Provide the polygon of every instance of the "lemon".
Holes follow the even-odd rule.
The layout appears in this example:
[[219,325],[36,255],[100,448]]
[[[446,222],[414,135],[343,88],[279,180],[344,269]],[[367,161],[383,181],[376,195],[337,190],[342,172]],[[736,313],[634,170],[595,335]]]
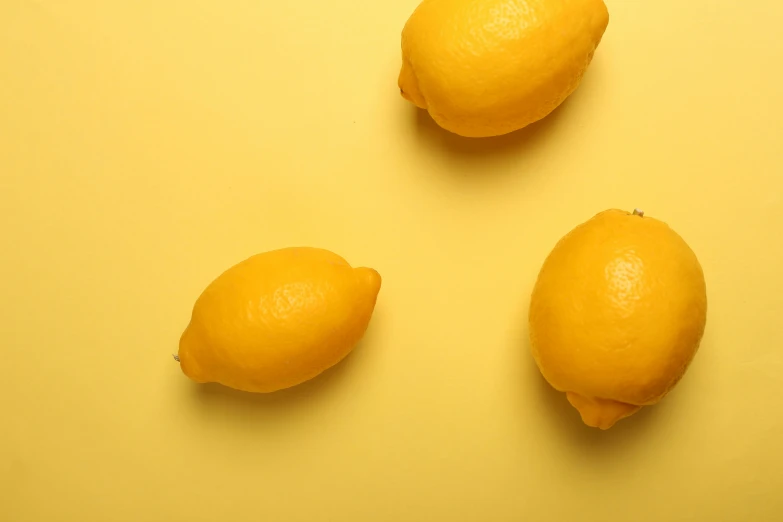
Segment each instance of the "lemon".
[[197,382],[216,382],[232,388],[252,392],[271,392],[293,386],[313,378],[348,355],[364,334],[370,321],[381,285],[381,276],[371,268],[352,268],[343,258],[329,251],[313,248],[286,248],[256,255],[228,269],[209,285],[195,303],[190,322],[180,339],[178,358],[185,375]]
[[706,284],[700,263],[688,244],[666,224],[637,212],[609,210],[599,214],[576,228],[560,240],[544,262],[533,291],[530,305],[529,322],[532,353],[543,376],[555,389],[565,392],[569,401],[579,412],[585,424],[607,430],[617,421],[661,400],[682,377],[697,351],[705,329],[707,308]]
[[559,105],[578,87],[608,24],[608,11],[602,0],[424,0],[409,18],[402,32],[403,61],[398,83],[403,97],[428,112],[441,127],[465,137],[484,137],[505,134],[522,128],[545,117]]

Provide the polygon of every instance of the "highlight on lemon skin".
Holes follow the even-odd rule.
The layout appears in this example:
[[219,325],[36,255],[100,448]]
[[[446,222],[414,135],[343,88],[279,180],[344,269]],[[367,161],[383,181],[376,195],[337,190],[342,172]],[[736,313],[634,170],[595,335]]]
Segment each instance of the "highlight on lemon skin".
[[586,425],[606,430],[645,407],[658,403],[673,389],[686,372],[697,352],[706,326],[707,300],[704,274],[695,254],[681,237],[665,223],[647,216],[640,208],[630,212],[612,209],[600,213],[571,231],[558,242],[544,262],[532,293],[529,316],[531,351],[541,373],[552,387],[564,393]]
[[381,286],[381,277],[374,269],[363,267],[353,268],[340,256],[323,249],[300,247],[276,250],[256,255],[226,270],[205,289],[194,305],[191,320],[181,337],[177,359],[185,376],[198,383],[216,382],[241,391],[267,393],[291,387],[311,379],[338,363],[352,351],[364,334],[369,324]]

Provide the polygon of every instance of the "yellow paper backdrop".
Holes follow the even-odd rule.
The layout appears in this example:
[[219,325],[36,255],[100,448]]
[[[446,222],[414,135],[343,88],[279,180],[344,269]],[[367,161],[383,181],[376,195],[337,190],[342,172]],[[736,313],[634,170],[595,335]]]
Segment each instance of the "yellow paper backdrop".
[[[783,276],[783,107],[781,83],[783,3],[759,0],[608,0],[610,26],[580,89],[552,116],[527,130],[497,139],[469,141],[447,134],[401,99],[396,85],[400,32],[416,0],[183,1],[0,0],[0,430],[0,521],[364,522],[783,521],[783,415]],[[694,248],[706,272],[710,306],[706,337],[688,375],[665,401],[603,432],[584,427],[573,409],[541,379],[527,351],[526,304],[540,264],[554,243],[572,227],[609,207],[638,208],[671,224]],[[306,385],[270,396],[255,396],[189,383],[171,357],[198,293],[221,271],[251,254],[292,244],[330,248],[355,264],[376,267],[385,280],[366,339],[345,363]]]

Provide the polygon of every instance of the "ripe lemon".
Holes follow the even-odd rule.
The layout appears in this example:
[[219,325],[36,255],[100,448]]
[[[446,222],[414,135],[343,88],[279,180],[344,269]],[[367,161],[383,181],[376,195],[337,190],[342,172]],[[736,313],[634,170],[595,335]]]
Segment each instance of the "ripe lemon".
[[256,255],[230,268],[211,283],[196,301],[190,322],[180,340],[178,357],[184,374],[196,382],[216,382],[232,388],[252,392],[271,392],[296,385],[316,376],[347,356],[364,334],[372,315],[381,284],[381,276],[371,268],[353,268],[340,256],[325,250],[313,248],[286,248]]
[[557,390],[566,392],[568,400],[579,412],[587,425],[607,430],[617,421],[661,400],[682,377],[698,349],[706,324],[707,301],[704,275],[696,256],[683,239],[663,222],[645,216],[639,211],[608,210],[597,215],[562,238],[545,261],[532,293],[529,318],[532,353],[543,376]]
[[522,128],[546,116],[559,105],[578,87],[608,24],[608,11],[602,0],[424,0],[412,14],[402,32],[403,63],[398,82],[403,97],[428,112],[441,127],[465,137],[483,137],[505,134]]

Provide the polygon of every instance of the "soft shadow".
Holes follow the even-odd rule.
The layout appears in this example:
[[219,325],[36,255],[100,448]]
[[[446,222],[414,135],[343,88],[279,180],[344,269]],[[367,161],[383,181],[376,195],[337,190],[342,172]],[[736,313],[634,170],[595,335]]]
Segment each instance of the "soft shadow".
[[270,393],[253,393],[240,391],[215,383],[197,384],[193,382],[192,393],[195,401],[206,407],[227,406],[243,408],[262,409],[268,411],[293,408],[305,403],[311,404],[329,394],[351,370],[355,363],[355,359],[363,349],[364,340],[346,358],[336,365],[310,380],[290,388]]
[[304,414],[319,403],[335,398],[341,393],[348,392],[345,388],[346,380],[362,363],[364,356],[371,356],[375,337],[379,330],[377,308],[370,326],[362,339],[347,357],[337,364],[310,380],[290,388],[270,393],[253,393],[236,390],[216,383],[192,384],[191,395],[197,408],[203,411],[233,411],[237,413],[260,417],[286,415],[295,415],[297,411]]
[[429,147],[439,148],[449,154],[464,159],[513,154],[532,149],[554,132],[560,120],[568,111],[568,106],[572,104],[573,94],[571,97],[567,98],[562,104],[546,117],[520,130],[501,136],[482,138],[468,138],[457,135],[440,127],[430,116],[427,111],[411,106],[411,116],[414,122],[418,138]]
[[522,129],[502,136],[483,138],[465,138],[450,132],[438,126],[428,113],[409,104],[411,126],[419,139],[417,141],[424,144],[430,154],[434,151],[438,151],[455,160],[481,167],[482,177],[488,171],[486,162],[487,158],[503,160],[513,158],[528,158],[534,154],[551,154],[552,150],[542,150],[548,146],[557,147],[559,141],[553,135],[572,126],[584,127],[584,120],[580,113],[580,104],[589,103],[590,99],[595,97],[595,90],[601,88],[603,81],[603,60],[597,55],[577,89],[546,117]]
[[545,409],[551,413],[546,420],[568,440],[575,446],[595,450],[600,450],[616,446],[620,442],[631,438],[640,437],[654,420],[660,406],[646,407],[630,417],[621,420],[608,430],[602,430],[586,426],[582,421],[577,410],[570,405],[564,393],[558,391],[551,387],[543,377],[531,357],[530,372],[530,379],[535,382],[536,394],[537,399],[545,405]]
[[610,453],[614,453],[639,444],[644,440],[656,436],[651,432],[656,429],[656,421],[662,409],[666,407],[665,401],[658,405],[643,408],[635,414],[619,421],[610,430],[602,430],[586,426],[575,408],[570,405],[564,393],[555,390],[543,377],[530,353],[530,345],[526,329],[521,343],[523,355],[522,370],[525,386],[522,392],[527,397],[532,396],[541,406],[543,420],[552,436],[559,438],[573,450],[590,458],[602,458]]

